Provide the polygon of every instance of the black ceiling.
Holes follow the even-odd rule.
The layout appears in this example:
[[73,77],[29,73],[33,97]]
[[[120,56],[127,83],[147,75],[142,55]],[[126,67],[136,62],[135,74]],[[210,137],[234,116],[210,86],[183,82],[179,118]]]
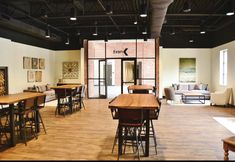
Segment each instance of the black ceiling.
[[[196,47],[205,48],[212,47],[234,40],[235,36],[234,28],[235,26],[235,16],[225,16],[226,11],[230,6],[234,6],[235,0],[144,0],[7,0],[0,0],[0,36],[8,38],[14,41],[33,45],[50,49],[79,49],[82,45],[83,39],[95,40],[106,39],[132,39],[141,38],[139,39],[160,37],[160,44],[164,47],[172,48],[173,47]],[[139,15],[142,9],[146,4],[148,17],[140,17]],[[183,12],[183,7],[186,1],[191,8],[191,12]],[[75,11],[77,20],[75,21],[70,20],[71,11]],[[50,30],[51,38],[45,38],[47,28]],[[206,30],[206,34],[200,34],[201,27]],[[107,11],[110,6],[113,12],[108,15]],[[69,38],[69,45],[66,45],[67,38]],[[95,29],[99,35],[94,36]],[[147,34],[142,33],[146,28]],[[190,38],[194,40],[192,43],[189,42]],[[134,24],[135,20],[139,23]]]

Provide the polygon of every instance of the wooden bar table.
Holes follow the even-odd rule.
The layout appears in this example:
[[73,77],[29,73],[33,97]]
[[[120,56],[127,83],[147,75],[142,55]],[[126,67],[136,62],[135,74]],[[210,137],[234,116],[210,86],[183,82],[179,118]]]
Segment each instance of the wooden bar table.
[[21,93],[13,94],[8,95],[0,96],[0,105],[9,105],[10,123],[10,140],[11,146],[15,146],[16,144],[15,130],[14,113],[14,104],[27,99],[31,98],[35,98],[40,96],[44,96],[46,94],[41,93],[29,92],[25,92]]
[[[69,99],[69,105],[70,113],[72,114],[73,105],[72,100],[72,90],[76,90],[74,89],[79,88],[83,85],[79,84],[67,84],[69,85],[64,85],[51,87],[51,89],[65,89],[63,90],[70,92],[68,93],[69,95],[68,94]],[[60,100],[58,97],[57,101],[58,99],[58,105],[60,103],[59,100]],[[81,107],[81,102],[80,104],[80,109]]]
[[128,91],[129,93],[131,89],[134,93],[134,91],[139,92],[137,91],[142,92],[148,92],[149,94],[149,90],[153,90],[155,88],[151,85],[132,85],[128,86]]
[[[118,96],[109,104],[109,108],[126,109],[142,109],[146,111],[146,139],[145,152],[145,156],[149,156],[149,112],[150,110],[154,110],[159,108],[159,104],[157,101],[156,97],[152,94],[122,94]],[[120,156],[122,153],[122,139],[119,139],[118,142],[118,152]],[[121,137],[121,130],[119,127],[119,137]]]

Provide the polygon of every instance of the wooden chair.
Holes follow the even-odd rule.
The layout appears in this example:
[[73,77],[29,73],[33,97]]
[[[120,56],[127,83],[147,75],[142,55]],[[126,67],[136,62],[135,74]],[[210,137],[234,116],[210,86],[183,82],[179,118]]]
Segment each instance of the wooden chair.
[[30,128],[31,130],[31,135],[32,133],[34,137],[37,138],[37,134],[36,125],[37,121],[36,116],[36,108],[35,110],[36,102],[36,98],[29,98],[19,103],[17,107],[15,108],[16,120],[16,124],[17,130],[20,134],[21,138],[23,135],[25,145],[27,145],[27,128]]
[[46,95],[41,96],[37,97],[37,107],[36,107],[38,112],[38,116],[39,118],[37,122],[38,122],[39,126],[40,129],[40,124],[42,124],[45,134],[46,134],[46,129],[41,115],[40,110],[45,107]]
[[68,101],[66,89],[55,89],[55,93],[57,98],[57,106],[55,111],[55,115],[60,114],[62,109],[63,109],[63,114],[65,117],[66,109],[70,108],[69,107],[69,101]]
[[9,132],[9,107],[8,108],[2,107],[0,107],[0,145],[8,144],[9,140],[8,135],[7,135]]
[[223,143],[224,155],[224,160],[227,161],[229,160],[229,150],[235,152],[235,136],[232,136],[224,139],[222,139]]
[[[144,127],[144,122],[145,114],[143,110],[139,109],[123,109],[119,108],[118,111],[119,123],[118,128],[121,129],[121,136],[123,137],[119,137],[119,139],[122,138],[123,140],[122,146],[123,144],[124,146],[124,152],[122,153],[125,153],[126,146],[130,143],[133,148],[133,151],[135,146],[136,150],[136,151],[138,155],[138,159],[140,159],[140,154],[139,149],[140,151],[140,145],[142,148],[144,153],[143,144],[142,146],[142,141],[141,134],[143,125]],[[120,156],[120,155],[118,152],[118,160]],[[120,135],[120,131],[118,134]]]

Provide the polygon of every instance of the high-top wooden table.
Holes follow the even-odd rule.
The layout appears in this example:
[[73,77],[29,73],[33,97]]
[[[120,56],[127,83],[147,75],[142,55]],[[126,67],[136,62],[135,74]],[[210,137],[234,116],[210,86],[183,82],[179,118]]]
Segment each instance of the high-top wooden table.
[[[126,109],[142,109],[146,111],[146,138],[145,152],[145,156],[149,156],[149,112],[150,110],[154,110],[159,108],[159,104],[156,99],[156,97],[152,94],[122,94],[118,96],[109,104],[109,108]],[[120,156],[122,153],[122,139],[119,139],[118,141],[118,152]],[[121,128],[119,128],[119,138],[121,137]]]
[[31,98],[35,98],[40,96],[44,96],[46,94],[40,93],[28,92],[24,92],[22,93],[12,94],[8,95],[0,96],[0,105],[9,105],[10,111],[9,109],[10,115],[10,142],[12,146],[15,146],[16,144],[15,130],[14,113],[14,104],[27,99]]
[[[77,88],[79,88],[83,85],[79,84],[67,84],[69,85],[64,85],[51,87],[51,89],[63,89],[69,92],[68,94],[70,95],[68,95],[69,99],[69,105],[70,113],[72,114],[73,105],[72,100],[72,92],[71,94],[72,90],[73,90]],[[58,102],[58,104],[60,104],[59,100],[61,99],[57,98]],[[80,106],[81,108],[81,104],[80,102]]]
[[134,93],[134,91],[139,92],[137,91],[144,92],[142,91],[146,92],[149,92],[149,90],[153,90],[155,88],[151,85],[132,85],[128,86],[128,91],[129,93],[131,89]]

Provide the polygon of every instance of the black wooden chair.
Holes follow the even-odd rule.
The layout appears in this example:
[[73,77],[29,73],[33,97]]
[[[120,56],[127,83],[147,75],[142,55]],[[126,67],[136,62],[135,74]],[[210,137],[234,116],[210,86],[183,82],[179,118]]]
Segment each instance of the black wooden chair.
[[[140,154],[139,149],[140,151],[140,145],[143,150],[143,154],[144,153],[144,149],[142,143],[142,139],[141,135],[142,129],[144,125],[145,111],[144,111],[140,109],[125,109],[119,108],[118,110],[119,126],[118,124],[119,131],[121,128],[121,134],[120,132],[118,134],[122,137],[118,136],[118,139],[122,138],[123,140],[122,145],[124,145],[124,151],[122,146],[121,151],[122,149],[122,155],[124,152],[125,154],[126,146],[131,145],[133,148],[134,153],[136,153],[137,151],[138,159],[140,159]],[[118,160],[120,156],[120,155],[118,152]]]
[[69,103],[68,99],[66,89],[55,89],[55,93],[57,98],[57,106],[55,111],[55,115],[60,114],[61,114],[61,110],[63,110],[63,114],[65,117],[66,112],[69,108]]
[[[37,129],[36,125],[37,121],[36,114],[36,102],[37,98],[31,98],[27,99],[18,103],[18,106],[16,106],[15,111],[14,110],[16,116],[15,125],[17,129],[17,131],[24,140],[25,145],[27,145],[27,138],[31,137],[32,133],[37,140]],[[28,136],[28,128],[30,128],[31,132],[30,136]]]
[[5,107],[1,106],[0,109],[0,145],[4,145],[9,143],[8,132],[9,134],[9,107]]
[[43,121],[40,111],[41,109],[45,107],[46,95],[41,96],[37,97],[37,104],[36,108],[38,115],[38,119],[37,120],[39,128],[40,128],[40,123],[42,125],[45,133],[46,135],[46,128]]

